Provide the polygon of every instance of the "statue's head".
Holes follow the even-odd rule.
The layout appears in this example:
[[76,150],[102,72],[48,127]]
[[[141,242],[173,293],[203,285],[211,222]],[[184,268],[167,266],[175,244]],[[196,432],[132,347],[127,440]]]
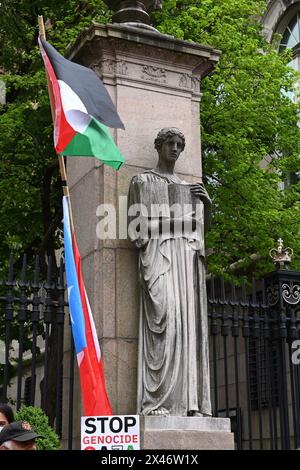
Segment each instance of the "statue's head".
[[164,128],[160,130],[154,142],[155,149],[156,149],[159,155],[159,159],[171,162],[173,162],[177,160],[180,154],[185,148],[185,137],[183,133],[178,129],[174,127]]
[[184,135],[178,128],[174,127],[167,127],[169,128],[164,128],[159,131],[156,138],[154,142],[155,149],[159,152],[162,146],[162,144],[171,138],[175,136],[179,137],[181,139],[182,143],[182,151],[184,150],[185,146],[185,137]]

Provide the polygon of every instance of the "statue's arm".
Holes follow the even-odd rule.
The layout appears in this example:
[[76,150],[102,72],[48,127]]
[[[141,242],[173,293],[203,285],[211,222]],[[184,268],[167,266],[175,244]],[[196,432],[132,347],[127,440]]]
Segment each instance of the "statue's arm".
[[128,209],[127,218],[128,232],[128,236],[131,242],[135,244],[138,249],[144,246],[148,243],[148,235],[147,224],[143,224],[142,220],[141,207],[142,202],[141,199],[141,195],[140,186],[141,182],[140,175],[136,175],[131,181],[129,188],[128,197]]
[[211,225],[212,215],[212,202],[203,184],[204,183],[197,183],[191,187],[191,192],[203,202],[204,208],[204,229],[205,233],[208,231]]

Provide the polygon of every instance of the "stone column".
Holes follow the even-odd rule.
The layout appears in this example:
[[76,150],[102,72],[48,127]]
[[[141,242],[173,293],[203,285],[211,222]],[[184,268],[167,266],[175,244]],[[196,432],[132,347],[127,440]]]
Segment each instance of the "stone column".
[[115,208],[118,223],[123,222],[123,232],[126,227],[126,209],[124,202],[132,176],[154,166],[156,162],[156,153],[153,143],[158,131],[163,127],[176,126],[186,135],[186,149],[178,162],[177,171],[187,181],[199,181],[201,176],[200,117],[200,79],[214,68],[220,52],[212,48],[176,39],[159,33],[150,27],[146,28],[123,24],[98,25],[94,23],[89,29],[83,32],[69,52],[69,58],[95,70],[106,86],[126,127],[126,131],[114,130],[113,135],[118,146],[127,161],[118,172],[91,158],[68,158],[67,167],[76,234],[83,262],[83,275],[94,315],[104,361],[105,375],[109,397],[115,414],[128,414],[136,412],[137,345],[139,302],[139,287],[137,271],[137,251],[125,238],[127,234],[117,232],[117,239],[98,240],[96,233],[97,224],[101,218],[96,214],[99,204],[112,204]]

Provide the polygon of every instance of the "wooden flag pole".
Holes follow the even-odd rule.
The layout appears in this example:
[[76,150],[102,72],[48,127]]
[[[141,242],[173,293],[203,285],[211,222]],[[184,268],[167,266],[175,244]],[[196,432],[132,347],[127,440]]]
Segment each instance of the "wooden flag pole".
[[[74,233],[74,228],[72,210],[71,205],[69,188],[67,182],[67,176],[65,164],[64,157],[63,155],[58,155],[58,159],[60,171],[61,178],[63,186],[63,193],[67,198],[69,208],[70,224],[72,236]],[[46,69],[46,72],[48,88],[53,124],[55,124],[55,111],[51,97],[51,89],[50,80]],[[46,40],[46,36],[44,23],[42,14],[38,16],[39,34],[40,38]]]
[[[65,197],[66,195],[69,211],[69,216],[72,239],[74,234],[74,227],[72,211],[71,205],[70,194],[67,182],[67,176],[64,159],[64,156],[58,155],[59,166],[60,168],[60,173],[63,186],[63,192]],[[54,104],[52,100],[51,87],[50,79],[46,70],[48,89],[50,100],[53,123],[55,124],[55,113]],[[46,40],[45,28],[44,25],[43,16],[38,15],[39,34],[40,38]],[[92,381],[95,389],[97,385],[95,377],[91,364],[90,367],[92,374]],[[89,362],[89,356],[87,356],[88,360]]]

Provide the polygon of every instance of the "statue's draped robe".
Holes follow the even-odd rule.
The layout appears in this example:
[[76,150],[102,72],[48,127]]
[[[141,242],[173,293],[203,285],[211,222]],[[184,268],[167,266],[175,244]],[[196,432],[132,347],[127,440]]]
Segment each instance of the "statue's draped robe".
[[[204,261],[204,249],[203,234],[198,230],[189,232],[177,238],[172,233],[168,236],[151,238],[144,233],[142,237],[129,228],[129,236],[139,249],[139,271],[141,286],[138,375],[138,413],[146,415],[155,410],[162,409],[172,415],[185,416],[192,411],[199,411],[204,414],[211,415],[207,314],[207,306]],[[159,200],[162,184],[168,185],[172,183],[186,184],[176,176],[164,176],[152,170],[136,176],[131,181],[129,193],[129,205],[144,202],[141,187],[146,183],[152,185],[150,198],[155,204]],[[157,218],[151,220],[152,227],[158,223]],[[146,198],[149,206],[149,193]]]

